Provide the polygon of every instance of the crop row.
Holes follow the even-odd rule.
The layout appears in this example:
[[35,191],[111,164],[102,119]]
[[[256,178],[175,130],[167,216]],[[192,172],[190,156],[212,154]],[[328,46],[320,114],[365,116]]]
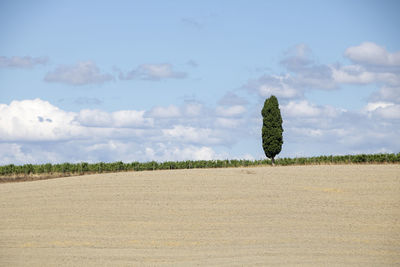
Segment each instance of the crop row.
[[[61,175],[72,174],[99,173],[108,172],[131,171],[157,170],[176,169],[211,168],[242,167],[264,165],[271,165],[271,161],[267,159],[262,160],[221,160],[177,161],[158,162],[152,161],[143,163],[139,162],[125,163],[121,161],[110,163],[88,163],[84,162],[80,163],[44,164],[32,165],[34,164],[16,165],[12,164],[0,166],[0,176],[10,176],[14,175],[18,176],[36,174],[57,174]],[[276,159],[275,164],[284,166],[291,165],[334,164],[349,164],[372,163],[400,163],[400,153],[396,154],[362,154],[356,155],[334,156],[303,157],[291,158],[280,158]]]

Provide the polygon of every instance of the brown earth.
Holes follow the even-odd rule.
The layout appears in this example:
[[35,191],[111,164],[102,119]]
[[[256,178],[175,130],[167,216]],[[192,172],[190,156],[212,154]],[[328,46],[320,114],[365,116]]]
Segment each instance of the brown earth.
[[339,266],[387,266],[400,264],[400,165],[334,165],[330,166],[295,166],[140,172],[92,175],[19,183],[0,184],[0,266],[171,266],[205,265],[210,266],[266,266],[273,265],[290,266],[294,265]]

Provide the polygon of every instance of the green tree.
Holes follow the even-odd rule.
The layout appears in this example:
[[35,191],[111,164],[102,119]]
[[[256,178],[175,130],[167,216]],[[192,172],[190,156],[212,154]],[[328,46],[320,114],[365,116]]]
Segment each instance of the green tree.
[[265,100],[264,106],[261,113],[263,118],[262,135],[262,143],[264,151],[266,156],[271,159],[273,166],[275,163],[274,157],[281,152],[283,142],[283,138],[282,134],[283,132],[282,123],[282,119],[277,98],[272,95],[271,97]]

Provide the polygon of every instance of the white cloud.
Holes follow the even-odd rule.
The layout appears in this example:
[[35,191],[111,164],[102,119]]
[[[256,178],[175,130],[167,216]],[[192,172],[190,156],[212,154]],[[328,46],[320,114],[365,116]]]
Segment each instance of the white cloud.
[[201,144],[218,144],[223,142],[222,136],[220,137],[218,132],[212,129],[208,128],[197,128],[189,126],[180,125],[176,125],[169,129],[163,129],[162,132],[164,136],[167,140],[171,139],[179,140],[182,142]]
[[306,137],[313,138],[322,137],[323,135],[323,130],[319,129],[315,129],[304,127],[294,127],[290,130],[297,135],[308,136]]
[[171,158],[175,158],[179,160],[185,160],[189,159],[194,160],[211,160],[215,158],[216,154],[212,148],[204,146],[200,147],[189,146],[182,149],[176,148],[172,151],[170,151],[166,152],[171,154]]
[[[93,154],[105,154],[112,155],[109,161],[115,161],[115,157],[125,162],[130,162],[134,160],[147,161],[156,161],[160,162],[165,161],[188,160],[209,160],[217,158],[222,158],[221,155],[217,154],[210,146],[203,146],[185,145],[172,143],[140,144],[111,140],[106,142],[92,145],[86,151]],[[94,160],[95,162],[100,160]]]
[[111,127],[112,123],[112,118],[110,114],[106,112],[99,110],[98,110],[85,109],[80,111],[78,115],[76,117],[76,121],[83,125],[93,127]]
[[[400,133],[400,129],[396,123],[400,116],[400,73],[398,53],[388,53],[385,49],[369,44],[363,44],[358,47],[348,49],[345,54],[354,62],[350,65],[326,64],[317,64],[309,48],[304,45],[295,46],[281,62],[288,72],[278,75],[266,74],[254,80],[250,80],[243,88],[253,93],[257,93],[263,100],[271,95],[275,95],[280,99],[284,128],[284,144],[283,155],[295,155],[300,154],[305,155],[359,153],[372,153],[383,151],[397,153],[400,149],[400,142],[397,137]],[[329,106],[317,105],[306,100],[305,95],[310,90],[332,90],[347,84],[370,85],[378,87],[379,91],[374,92],[369,98],[369,103],[364,109],[357,111],[349,111]],[[253,138],[259,137],[259,122],[254,122],[254,131],[250,131]]]
[[101,73],[99,69],[94,62],[90,61],[83,61],[71,66],[63,65],[59,66],[53,71],[47,73],[44,79],[46,82],[50,82],[61,83],[78,86],[92,84],[102,84],[109,81],[114,80],[113,76],[109,74],[105,74]]
[[248,81],[244,88],[251,92],[256,92],[260,97],[265,98],[274,95],[279,98],[287,99],[298,98],[303,95],[303,90],[299,84],[296,84],[296,79],[289,74],[283,75],[263,75],[257,79]]
[[378,65],[387,66],[400,66],[400,52],[390,53],[383,47],[371,42],[365,42],[357,46],[347,48],[344,55],[354,62],[364,64]]
[[22,149],[22,145],[14,143],[0,143],[0,163],[3,164],[9,164],[19,162],[21,162],[25,164],[27,163],[31,163],[35,162],[34,157],[32,154],[28,154],[23,152]]
[[184,158],[189,158],[192,154],[193,159],[196,160],[210,160],[214,159],[216,155],[212,148],[202,146],[204,147],[196,148],[194,149],[189,147],[184,149],[183,153],[182,154],[186,156]]
[[146,157],[150,158],[150,159],[154,160],[155,157],[155,153],[154,149],[150,148],[151,147],[146,147],[145,149],[145,153]]
[[33,99],[35,100],[14,101],[9,104],[11,105],[0,104],[0,140],[54,140],[67,139],[81,134],[81,127],[74,123],[75,114],[71,112],[66,112],[52,105],[48,102],[40,99]]
[[397,137],[400,133],[398,122],[400,111],[400,105],[388,102],[383,102],[369,103],[366,107],[359,111],[348,111],[333,107],[316,105],[307,101],[295,101],[281,106],[283,120],[284,136],[284,146],[282,156],[291,155],[300,155],[307,156],[311,155],[332,154],[376,153],[383,151],[393,153],[397,153],[400,148],[400,142]]
[[201,115],[203,110],[203,105],[199,103],[186,103],[184,107],[184,114],[190,117],[195,117]]
[[358,84],[365,85],[378,83],[384,88],[381,93],[388,93],[393,94],[394,90],[389,88],[397,88],[400,84],[400,51],[395,53],[389,53],[383,48],[373,43],[364,43],[359,46],[350,47],[345,51],[345,55],[357,64],[341,66],[337,64],[316,64],[313,58],[311,50],[304,44],[297,45],[289,51],[281,62],[282,65],[287,68],[288,72],[280,75],[268,74],[263,75],[257,79],[251,80],[242,87],[251,92],[256,92],[260,97],[265,98],[274,95],[281,99],[291,99],[302,98],[305,92],[311,89],[322,90],[331,90],[339,88],[342,84]]
[[358,65],[351,65],[349,66],[345,66],[341,68],[336,68],[332,67],[332,71],[333,79],[338,83],[359,83],[364,84],[368,83],[375,82],[376,79],[374,73],[368,72],[362,67]]
[[370,104],[369,102],[365,108],[366,111],[369,112],[373,111],[379,108],[385,108],[389,106],[392,106],[393,104],[394,103],[382,102],[371,102]]
[[[294,74],[290,78],[290,83],[286,83],[292,88],[307,89],[311,89],[309,88],[318,89],[329,90],[334,89],[338,86],[333,82],[331,69],[327,65],[319,64],[315,63],[314,57],[311,50],[306,44],[300,44],[290,49],[287,54],[286,52],[286,56],[281,62],[281,64]],[[295,96],[290,96],[287,98],[292,98]],[[285,75],[280,75],[283,77]]]
[[294,98],[300,95],[299,91],[292,88],[283,82],[280,87],[273,87],[267,84],[260,85],[259,90],[259,92],[260,96],[265,97],[269,97],[272,95],[274,95],[279,98]]
[[[11,164],[26,164],[31,163],[31,164],[47,162],[65,162],[69,160],[63,157],[63,152],[57,151],[57,148],[53,151],[46,149],[46,146],[41,143],[37,144],[27,143],[2,142],[0,145],[0,165]],[[53,145],[51,143],[50,147]]]
[[144,118],[144,115],[145,111],[127,110],[120,110],[122,111],[117,111],[112,113],[112,117],[114,122],[114,126],[117,127],[148,127],[153,126],[153,119],[151,118]]
[[117,127],[115,128],[123,127],[134,127],[138,128],[143,127],[148,127],[153,125],[153,118],[144,118],[145,111],[127,110],[123,110],[110,113],[99,110],[84,109],[80,111],[76,119],[81,125],[95,127]]
[[158,107],[151,108],[153,109],[150,111],[148,116],[156,118],[170,118],[177,117],[181,115],[180,109],[177,107],[173,105],[171,105],[167,107],[156,106]]
[[383,108],[379,108],[375,110],[377,114],[386,119],[400,119],[400,105],[391,105]]
[[310,48],[305,44],[299,44],[287,50],[285,58],[280,63],[290,70],[294,71],[303,69],[304,67],[313,63],[312,56],[312,52]]
[[281,106],[282,111],[285,116],[293,117],[297,118],[302,117],[315,117],[323,115],[329,117],[334,117],[338,115],[341,111],[338,110],[333,107],[329,106],[325,106],[323,107],[314,105],[305,100],[301,100],[303,101],[291,101],[285,105]]
[[187,77],[187,73],[184,72],[174,71],[172,65],[167,63],[161,64],[144,64],[140,65],[135,69],[125,74],[120,72],[119,78],[122,80],[128,80],[137,79],[146,80],[159,81],[165,79],[183,79]]
[[[180,107],[172,106],[181,113],[175,117],[161,118],[151,115],[150,111],[138,110],[127,110],[108,112],[101,110],[86,109],[76,112],[68,112],[40,99],[15,101],[8,105],[0,104],[0,164],[14,163],[67,162],[89,161],[90,162],[123,160],[127,162],[155,160],[159,161],[197,159],[233,158],[245,155],[263,155],[260,143],[261,119],[258,110],[250,110],[252,116],[247,116],[249,111],[241,105],[227,106],[219,106],[219,113],[228,116],[220,116],[211,108],[198,103],[185,103]],[[329,106],[317,105],[305,100],[292,100],[280,103],[284,125],[284,145],[281,156],[290,156],[297,155],[301,152],[305,155],[359,153],[371,153],[379,151],[398,152],[400,148],[400,142],[396,138],[400,133],[398,125],[400,106],[392,101],[372,101],[360,112],[351,112]],[[168,112],[168,107],[164,107],[163,113]]]
[[[128,161],[207,159],[221,157],[221,154],[216,154],[213,148],[232,143],[231,133],[215,128],[195,126],[188,126],[199,119],[190,115],[196,115],[199,107],[188,105],[192,110],[190,114],[182,114],[178,117],[169,119],[168,124],[156,122],[157,118],[145,116],[146,111],[125,110],[112,112],[107,112],[100,110],[85,109],[78,112],[67,112],[41,99],[14,101],[8,105],[0,103],[0,164],[16,163],[21,164],[50,162],[54,163],[67,161],[72,162],[86,161],[90,162],[123,160]],[[208,113],[200,119],[207,124],[213,126],[214,120],[213,113]]]
[[253,160],[255,160],[255,157],[252,155],[248,153],[245,154],[244,154],[241,156],[237,157],[237,159]]
[[228,107],[217,106],[216,111],[217,115],[224,117],[232,117],[239,116],[245,113],[246,112],[246,108],[244,106],[240,105],[237,105]]
[[34,100],[14,101],[9,104],[11,105],[0,104],[0,140],[5,141],[55,141],[77,139],[84,139],[98,137],[107,137],[111,135],[133,135],[134,132],[126,130],[125,133],[117,130],[119,128],[128,128],[139,129],[145,127],[151,127],[153,124],[153,118],[144,118],[144,111],[127,110],[109,113],[98,110],[83,110],[78,113],[64,111],[46,101],[39,99]]
[[216,128],[221,128],[219,127],[226,128],[236,128],[242,124],[243,124],[243,120],[242,119],[228,118],[224,118],[218,117],[220,118],[216,118],[215,123],[216,124],[214,124]]
[[296,102],[293,101],[289,102],[286,106],[282,106],[282,110],[286,115],[294,117],[311,116],[317,116],[320,114],[320,110],[316,107],[311,105],[306,101],[302,101]]
[[48,61],[48,57],[32,57],[28,56],[22,57],[16,56],[10,57],[0,56],[0,68],[2,67],[7,68],[5,67],[12,68],[32,68],[37,65],[46,65]]
[[388,102],[369,102],[364,109],[370,115],[376,115],[385,119],[400,119],[400,105]]
[[361,84],[368,84],[375,83],[379,82],[392,85],[400,85],[400,76],[397,74],[389,72],[378,72],[368,71],[365,67],[358,65],[349,65],[342,67],[331,67],[333,80],[337,83],[342,84],[348,83]]
[[189,160],[210,160],[220,158],[224,158],[215,152],[211,147],[205,146],[199,146],[187,145],[183,146],[177,145],[167,145],[160,143],[152,147],[146,147],[146,156],[148,157],[147,161],[153,160],[161,162],[164,161],[169,161],[176,160],[180,161]]
[[378,92],[373,93],[373,95],[371,97],[372,100],[377,101],[391,101],[400,104],[400,87],[382,86],[378,91]]

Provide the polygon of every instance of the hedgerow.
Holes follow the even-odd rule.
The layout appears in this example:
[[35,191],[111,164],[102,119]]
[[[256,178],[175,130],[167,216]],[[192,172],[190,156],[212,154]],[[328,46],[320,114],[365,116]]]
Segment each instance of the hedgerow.
[[[227,160],[202,160],[194,161],[190,160],[184,161],[174,161],[158,162],[154,161],[148,162],[137,162],[125,163],[121,161],[109,163],[102,162],[96,163],[86,163],[88,162],[53,164],[49,163],[33,165],[34,164],[16,165],[12,164],[0,166],[0,177],[15,176],[43,175],[42,174],[58,176],[71,175],[77,175],[95,173],[131,171],[168,170],[175,169],[219,168],[256,166],[265,165],[271,165],[271,160],[267,159],[261,160]],[[400,153],[395,154],[368,154],[329,156],[307,157],[285,158],[279,158],[275,160],[275,165],[287,166],[292,165],[344,164],[367,164],[400,163]]]

